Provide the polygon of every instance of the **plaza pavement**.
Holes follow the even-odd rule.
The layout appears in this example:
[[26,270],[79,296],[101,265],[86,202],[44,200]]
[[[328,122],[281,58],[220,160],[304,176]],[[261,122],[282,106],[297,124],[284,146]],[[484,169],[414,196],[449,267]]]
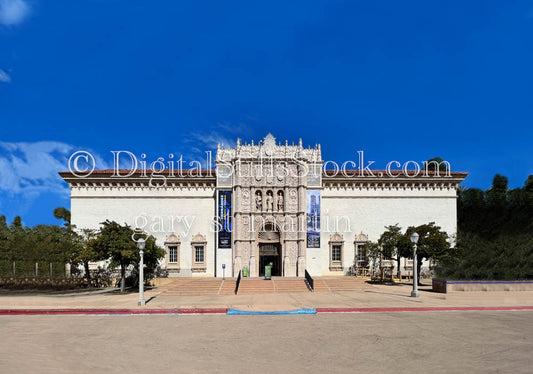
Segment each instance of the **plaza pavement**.
[[249,373],[395,373],[447,373],[531,373],[531,362],[533,323],[533,311],[467,312],[458,311],[451,313],[432,312],[416,313],[345,313],[298,316],[241,316],[201,315],[187,316],[165,315],[143,316],[0,316],[0,372],[21,374],[94,373]]
[[367,313],[329,313],[312,315],[256,316],[195,315],[111,316],[62,315],[0,316],[0,372],[21,374],[130,373],[217,373],[224,374],[295,373],[410,373],[432,374],[467,373],[531,373],[533,342],[533,311],[457,311],[448,313],[437,312]]
[[[412,284],[376,285],[365,284],[363,289],[325,292],[293,292],[233,295],[175,295],[161,287],[145,292],[149,303],[144,307],[137,307],[138,293],[121,294],[112,289],[76,292],[38,293],[0,291],[0,373],[148,373],[342,373],[531,373],[531,353],[533,349],[533,292],[472,292],[441,294],[431,292],[429,284],[421,287],[420,298],[410,298]],[[312,315],[254,316],[194,315],[175,315],[164,310],[221,311],[229,308],[251,311],[270,311],[309,308],[341,310],[357,308],[381,313],[319,313]],[[96,315],[84,315],[91,309],[113,312],[121,310],[130,315],[109,316],[103,311]],[[36,315],[3,315],[9,309],[37,311]],[[81,315],[45,315],[50,310],[77,311]],[[138,311],[163,311],[162,315],[131,315]],[[452,312],[438,312],[446,308],[458,308]],[[396,307],[403,313],[390,313]],[[492,307],[504,310],[479,310]]]
[[138,292],[119,293],[116,289],[74,292],[55,292],[41,293],[0,290],[0,312],[8,310],[75,310],[79,311],[95,309],[134,311],[151,310],[181,309],[202,311],[209,310],[237,309],[247,311],[286,311],[307,308],[327,309],[382,308],[416,309],[447,308],[517,308],[522,307],[533,308],[533,292],[526,291],[516,292],[459,292],[444,294],[432,292],[429,284],[420,287],[420,298],[409,297],[413,286],[408,283],[391,285],[366,284],[364,289],[324,292],[296,292],[232,295],[176,295],[164,293],[164,288],[155,288],[145,292],[146,306],[137,306]]

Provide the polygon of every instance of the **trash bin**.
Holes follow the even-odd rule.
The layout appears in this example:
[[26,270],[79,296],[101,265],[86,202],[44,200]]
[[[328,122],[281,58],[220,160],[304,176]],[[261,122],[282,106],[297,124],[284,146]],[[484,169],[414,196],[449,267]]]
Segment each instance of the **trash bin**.
[[271,264],[265,266],[265,279],[271,279],[272,263],[269,263]]
[[248,267],[244,267],[243,270],[243,277],[248,277],[248,271],[249,271]]

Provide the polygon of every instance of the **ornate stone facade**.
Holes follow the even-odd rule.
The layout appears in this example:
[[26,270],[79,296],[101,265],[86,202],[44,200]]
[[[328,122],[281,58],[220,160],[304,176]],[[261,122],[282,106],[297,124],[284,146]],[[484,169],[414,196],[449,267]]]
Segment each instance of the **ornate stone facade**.
[[[277,144],[274,136],[270,134],[257,144],[242,144],[239,140],[236,148],[219,148],[217,152],[217,168],[222,166],[232,171],[232,185],[234,204],[234,249],[233,268],[236,275],[244,266],[249,268],[250,276],[257,276],[260,271],[260,245],[268,242],[263,239],[269,230],[276,234],[279,241],[280,275],[289,276],[304,276],[306,250],[305,245],[305,231],[300,229],[302,222],[305,222],[307,180],[310,168],[322,165],[320,146],[304,149],[300,141],[299,145]],[[227,179],[218,184],[219,189],[227,186]]]

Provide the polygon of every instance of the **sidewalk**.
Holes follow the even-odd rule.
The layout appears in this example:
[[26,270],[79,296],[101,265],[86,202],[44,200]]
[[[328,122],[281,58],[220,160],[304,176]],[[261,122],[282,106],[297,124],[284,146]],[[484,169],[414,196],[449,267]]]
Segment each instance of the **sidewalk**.
[[366,290],[348,291],[337,291],[325,293],[311,292],[234,295],[187,295],[183,296],[167,295],[157,288],[145,292],[146,307],[137,306],[138,293],[121,294],[112,289],[89,292],[40,294],[19,292],[15,293],[3,290],[0,294],[0,310],[17,309],[64,309],[87,310],[91,309],[150,310],[180,309],[195,310],[237,309],[247,311],[283,311],[310,308],[321,309],[388,308],[473,308],[496,307],[533,307],[533,292],[471,292],[444,294],[431,292],[431,286],[420,286],[420,298],[411,298],[410,294],[412,286],[408,284],[399,284],[395,285],[369,285]]

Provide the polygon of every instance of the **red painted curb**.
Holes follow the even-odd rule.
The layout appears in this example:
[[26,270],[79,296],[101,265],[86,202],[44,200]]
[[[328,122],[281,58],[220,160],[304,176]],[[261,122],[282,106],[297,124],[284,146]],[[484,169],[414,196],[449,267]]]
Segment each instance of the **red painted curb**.
[[139,315],[160,314],[164,315],[175,314],[226,314],[228,309],[224,309],[219,309],[0,309],[0,316],[3,315]]
[[225,309],[179,309],[178,314],[222,314],[222,313],[226,314],[228,310],[228,308],[223,308]]
[[336,313],[334,312],[345,313],[370,312],[404,312],[427,311],[500,311],[523,310],[533,310],[533,306],[516,306],[514,307],[431,307],[391,308],[316,308],[316,313]]
[[[7,315],[161,315],[184,314],[227,314],[228,308],[184,309],[174,308],[176,309],[0,309],[0,316]],[[351,313],[374,312],[413,312],[436,311],[500,311],[533,310],[533,306],[513,306],[509,307],[415,307],[407,308],[403,307],[389,308],[316,308],[316,313]]]

